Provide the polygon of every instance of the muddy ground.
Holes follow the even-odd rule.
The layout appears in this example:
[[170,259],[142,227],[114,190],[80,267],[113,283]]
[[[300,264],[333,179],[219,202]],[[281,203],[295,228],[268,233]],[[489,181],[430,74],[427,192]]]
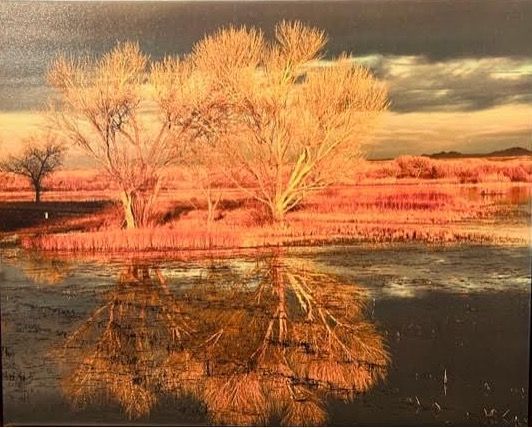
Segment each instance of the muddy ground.
[[60,202],[56,201],[52,202],[42,202],[38,204],[31,202],[19,201],[21,202],[0,202],[0,234],[11,232],[11,233],[29,228],[40,229],[39,232],[47,231],[51,226],[56,231],[60,230],[60,226],[65,220],[82,217],[101,212],[106,208],[113,204],[105,201],[92,201],[76,202],[70,201]]

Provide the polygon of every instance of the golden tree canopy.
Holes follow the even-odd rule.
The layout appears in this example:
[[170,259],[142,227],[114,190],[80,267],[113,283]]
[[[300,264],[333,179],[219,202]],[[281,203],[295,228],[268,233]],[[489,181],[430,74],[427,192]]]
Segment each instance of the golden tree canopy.
[[194,126],[201,123],[203,99],[208,93],[204,83],[186,60],[168,59],[154,65],[135,43],[121,43],[100,58],[88,58],[76,59],[61,57],[52,64],[48,74],[48,80],[58,95],[53,104],[53,124],[64,136],[96,161],[120,188],[127,227],[145,226],[150,221],[151,209],[159,187],[164,168],[181,160],[183,147],[192,137]]
[[[259,30],[244,27],[221,30],[198,43],[193,50],[193,60],[197,67],[217,82],[218,99],[222,100],[226,121],[223,128],[215,128],[215,137],[222,142],[221,155],[234,181],[245,188],[254,187],[253,196],[267,207],[274,219],[281,221],[285,213],[299,204],[308,192],[319,190],[341,180],[361,155],[361,147],[370,137],[380,113],[387,108],[387,96],[385,86],[373,77],[369,71],[344,56],[328,61],[320,61],[327,38],[321,30],[303,25],[299,22],[282,22],[276,26],[274,41],[268,44]],[[242,170],[246,179],[240,179]]]

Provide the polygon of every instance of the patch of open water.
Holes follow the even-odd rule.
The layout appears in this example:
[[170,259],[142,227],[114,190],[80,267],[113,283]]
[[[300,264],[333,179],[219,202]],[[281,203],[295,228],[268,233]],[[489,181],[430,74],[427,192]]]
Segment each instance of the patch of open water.
[[4,248],[0,266],[4,424],[229,424],[428,425],[527,424],[530,299],[529,249],[473,246],[441,248],[410,246],[376,249],[350,246],[313,249],[274,250],[223,258],[137,261],[114,259],[103,262],[56,259]]

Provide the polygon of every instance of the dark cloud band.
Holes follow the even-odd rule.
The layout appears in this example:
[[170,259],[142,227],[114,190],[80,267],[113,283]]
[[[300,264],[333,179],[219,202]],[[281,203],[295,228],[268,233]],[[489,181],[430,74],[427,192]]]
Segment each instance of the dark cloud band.
[[[271,35],[274,24],[282,19],[298,19],[325,29],[330,35],[328,56],[346,51],[358,56],[372,54],[421,57],[430,62],[446,61],[459,58],[511,57],[532,59],[532,1],[504,0],[450,0],[430,1],[406,0],[359,0],[355,1],[287,1],[193,2],[83,2],[0,2],[0,46],[0,110],[20,110],[39,107],[45,94],[43,76],[50,60],[60,53],[85,54],[99,54],[110,49],[118,40],[138,40],[144,50],[156,58],[169,54],[179,54],[189,51],[194,42],[220,26],[231,24],[258,25]],[[404,93],[402,88],[393,88],[394,93],[401,92],[401,98],[394,95],[394,105],[400,110],[428,107],[421,100],[422,93]],[[475,108],[489,105],[495,101],[471,93],[465,97],[465,108]],[[454,106],[463,101],[452,95],[441,99],[442,105],[448,98]],[[505,94],[495,94],[497,100],[504,99]],[[525,95],[523,101],[529,101],[529,95]]]

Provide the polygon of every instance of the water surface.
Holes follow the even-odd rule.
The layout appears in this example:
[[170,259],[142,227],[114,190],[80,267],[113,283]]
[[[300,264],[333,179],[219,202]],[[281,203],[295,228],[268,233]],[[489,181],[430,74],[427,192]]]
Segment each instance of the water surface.
[[349,425],[406,424],[505,424],[527,424],[530,274],[527,248],[473,247],[433,248],[405,246],[383,249],[344,247],[268,251],[230,258],[212,257],[149,261],[114,259],[83,261],[56,259],[15,249],[2,249],[1,280],[4,422],[8,424],[245,424]]

